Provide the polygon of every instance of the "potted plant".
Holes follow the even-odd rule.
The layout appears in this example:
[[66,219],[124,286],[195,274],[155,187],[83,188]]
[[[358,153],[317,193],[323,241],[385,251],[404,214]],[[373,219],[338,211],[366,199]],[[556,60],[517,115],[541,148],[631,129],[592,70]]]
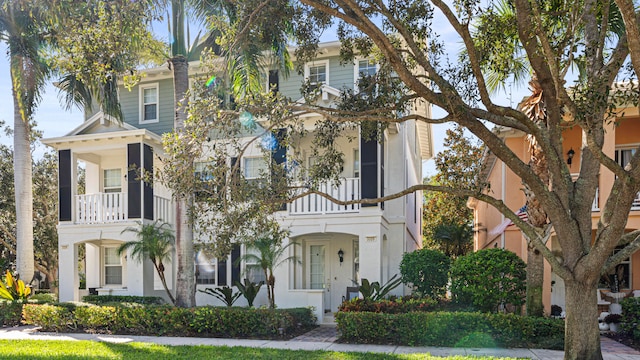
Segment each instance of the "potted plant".
[[605,323],[609,324],[609,330],[613,332],[617,332],[618,330],[618,325],[621,321],[622,317],[620,314],[608,314],[604,319]]

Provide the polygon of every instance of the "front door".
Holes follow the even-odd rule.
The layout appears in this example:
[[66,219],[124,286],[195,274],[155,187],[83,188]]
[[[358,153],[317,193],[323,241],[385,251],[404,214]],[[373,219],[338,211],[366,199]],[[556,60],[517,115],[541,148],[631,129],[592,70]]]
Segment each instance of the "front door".
[[327,251],[327,246],[319,243],[311,243],[308,247],[308,256],[309,262],[308,281],[310,289],[324,289],[324,313],[331,312],[331,298],[330,293],[331,289],[330,282],[331,277],[330,273],[330,269],[327,265],[326,257]]

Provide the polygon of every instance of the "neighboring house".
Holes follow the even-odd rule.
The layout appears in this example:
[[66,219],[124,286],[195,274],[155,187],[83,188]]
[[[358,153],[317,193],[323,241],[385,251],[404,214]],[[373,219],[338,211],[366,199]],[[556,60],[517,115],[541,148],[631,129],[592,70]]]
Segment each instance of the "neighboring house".
[[[126,226],[137,226],[135,222],[159,219],[175,224],[170,191],[159,184],[150,185],[139,180],[132,166],[154,172],[162,166],[156,154],[162,153],[161,134],[172,129],[174,111],[172,74],[166,67],[148,70],[142,82],[131,91],[121,90],[120,95],[124,116],[124,123],[111,121],[100,112],[89,115],[83,124],[62,137],[42,141],[57,150],[59,155],[59,205],[60,301],[80,300],[78,259],[80,246],[84,245],[87,289],[101,294],[142,295],[164,296],[163,289],[149,261],[141,265],[115,253],[116,246],[134,238],[132,233],[121,233]],[[279,222],[291,232],[288,240],[302,245],[291,248],[303,263],[283,265],[276,270],[276,302],[278,307],[314,306],[320,322],[328,314],[335,312],[345,296],[348,288],[361,278],[384,282],[399,272],[399,263],[404,253],[421,247],[422,193],[418,192],[385,203],[371,206],[360,205],[340,206],[314,195],[298,199],[276,214]],[[341,186],[337,188],[327,184],[326,189],[333,197],[344,200],[375,197],[396,192],[422,182],[422,161],[433,156],[430,125],[409,121],[401,124],[392,124],[384,132],[382,142],[360,140],[357,129],[351,134],[361,141],[338,140],[345,157]],[[293,74],[285,80],[274,71],[269,72],[269,83],[284,95],[295,100],[301,98],[300,87],[305,77],[320,85],[322,94],[319,101],[328,104],[340,95],[341,89],[354,87],[361,73],[376,72],[376,64],[368,59],[359,60],[352,64],[341,64],[339,57],[339,42],[321,44],[317,60],[305,65],[305,76]],[[237,264],[235,260],[247,249],[239,244],[226,259],[209,259],[200,252],[195,260],[198,288],[231,285],[246,273],[254,280],[260,280],[261,273],[254,264]],[[250,178],[259,172],[262,155],[258,147],[248,149],[239,162],[245,178]],[[85,194],[78,194],[77,179],[78,165],[86,168]],[[301,139],[293,150],[298,154],[311,154],[311,139]],[[197,292],[197,305],[216,304],[216,298]],[[169,263],[168,286],[175,291],[175,266]],[[257,306],[267,304],[264,287],[256,302]],[[425,105],[412,110],[427,115],[431,108]],[[400,294],[405,290],[398,288],[395,293]],[[305,161],[314,161],[307,155]]]
[[[504,248],[514,252],[526,261],[527,243],[520,230],[494,208],[483,202],[472,199],[467,203],[474,211],[474,222],[476,230],[474,240],[474,251],[489,248]],[[640,144],[640,115],[637,107],[620,109],[619,125],[612,121],[605,127],[605,143],[603,152],[624,167]],[[521,209],[526,203],[521,180],[505,164],[492,155],[485,156],[486,168],[482,176],[490,185],[492,195],[505,201],[506,205],[522,217],[526,216]],[[563,151],[573,177],[577,177],[580,169],[582,141],[581,129],[577,126],[563,130]],[[558,305],[565,309],[565,293],[563,280],[551,272],[549,264],[545,261],[545,268],[543,294],[543,303],[548,314],[552,305]],[[636,252],[630,258],[618,265],[617,269],[623,277],[619,280],[622,292],[626,292],[631,297],[631,290],[640,289],[640,252]],[[614,174],[601,165],[598,190],[592,208],[592,233],[595,234],[596,226],[601,215],[600,210],[608,198],[615,178]],[[517,156],[526,161],[529,157],[528,149],[529,145],[523,133],[515,130],[502,129],[500,133],[506,144]],[[638,193],[628,217],[626,232],[640,229],[640,193]],[[563,256],[553,232],[548,245],[557,256]],[[601,290],[610,289],[604,278],[599,286]]]

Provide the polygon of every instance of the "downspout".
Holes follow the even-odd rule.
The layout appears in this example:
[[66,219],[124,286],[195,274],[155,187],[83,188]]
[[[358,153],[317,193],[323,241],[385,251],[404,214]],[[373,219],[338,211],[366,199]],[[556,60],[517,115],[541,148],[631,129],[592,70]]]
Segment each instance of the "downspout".
[[[506,165],[503,161],[501,164],[501,198],[504,202],[506,198]],[[501,248],[504,249],[506,245],[506,229],[502,232],[501,237]],[[501,214],[501,223],[505,222],[505,218],[504,214]]]

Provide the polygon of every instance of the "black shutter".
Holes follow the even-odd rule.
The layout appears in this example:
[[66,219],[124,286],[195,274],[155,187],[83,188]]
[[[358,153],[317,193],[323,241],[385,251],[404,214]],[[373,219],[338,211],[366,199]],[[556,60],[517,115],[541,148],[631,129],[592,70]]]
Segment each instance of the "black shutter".
[[[144,212],[144,218],[150,220],[154,220],[154,206],[153,202],[154,198],[152,181],[153,175],[153,150],[150,146],[145,144],[143,148],[143,159],[144,163],[145,177],[151,177],[147,181],[143,182],[143,190]],[[168,219],[163,219],[164,221],[168,221]]]
[[226,286],[227,284],[227,263],[226,259],[222,260],[218,260],[217,267],[217,273],[218,279],[217,285],[220,286]]
[[59,156],[59,163],[58,161],[59,170],[58,175],[59,179],[59,221],[72,221],[72,183],[71,150],[59,150],[58,154]]
[[[373,139],[366,139],[361,136],[360,145],[361,167],[361,195],[362,199],[370,199],[377,198],[378,192],[378,144],[375,138]],[[375,204],[362,204],[363,207],[378,206]]]
[[[381,137],[380,146],[380,197],[384,197],[385,195],[384,190],[385,182],[384,184],[385,174],[385,163],[384,161],[385,153],[384,149],[385,145],[384,140],[384,136]],[[384,210],[384,202],[381,202],[380,205],[381,209]]]
[[127,174],[128,190],[128,218],[141,218],[142,214],[141,213],[141,181],[138,173],[141,167],[141,156],[140,143],[127,144],[128,156],[127,166],[128,170]]
[[231,283],[232,285],[236,283],[236,282],[240,282],[240,261],[237,260],[240,258],[240,245],[238,244],[234,244],[231,252],[232,272],[232,276]]
[[279,91],[279,74],[278,70],[269,70],[268,79],[269,91],[271,91],[274,93],[278,93]]
[[[271,173],[273,182],[277,183],[281,181],[287,181],[283,178],[274,178],[277,177],[284,177],[285,173],[282,173],[286,162],[287,147],[284,144],[283,146],[286,135],[286,129],[280,129],[273,134],[276,140],[276,148],[272,151],[271,155],[273,164],[272,165],[273,167]],[[281,211],[286,210],[286,204],[284,201],[277,210]],[[278,188],[282,188],[279,185]]]

